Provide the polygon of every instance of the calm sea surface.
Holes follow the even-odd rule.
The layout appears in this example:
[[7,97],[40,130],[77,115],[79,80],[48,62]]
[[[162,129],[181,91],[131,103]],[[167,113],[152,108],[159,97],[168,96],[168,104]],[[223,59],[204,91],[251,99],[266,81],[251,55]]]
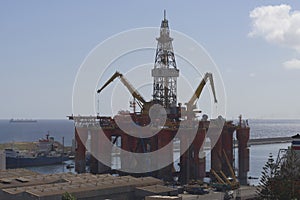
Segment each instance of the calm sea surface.
[[276,137],[287,137],[295,135],[296,133],[300,133],[300,120],[265,120],[251,119],[253,120],[249,120],[249,125],[251,129],[250,137],[253,138],[257,138]]
[[54,137],[56,141],[62,142],[62,138],[64,137],[65,145],[72,145],[72,138],[74,138],[74,122],[69,120],[65,120],[39,120],[35,123],[26,122],[18,123],[10,123],[9,120],[0,120],[0,143],[16,142],[27,141],[37,141],[38,139],[46,137],[46,135],[49,131],[50,136]]
[[[65,145],[71,145],[74,137],[74,126],[73,121],[65,120],[40,120],[36,123],[10,123],[9,120],[0,120],[0,143],[23,141],[36,141],[44,136],[48,133],[58,141],[62,141],[63,136],[65,141]],[[250,134],[250,138],[284,137],[288,137],[300,133],[300,120],[264,120],[252,119],[247,121],[249,121],[249,125],[251,129]],[[279,149],[286,148],[291,144],[287,143],[282,143],[280,144],[256,145],[250,146],[250,167],[249,176],[254,177],[259,177],[263,166],[271,152],[276,159]],[[33,167],[29,169],[43,173],[50,173],[67,172],[66,168],[61,165],[53,165],[55,166],[37,167]],[[210,169],[210,156],[208,153],[207,158],[207,168]],[[250,180],[250,184],[257,184],[259,180]]]

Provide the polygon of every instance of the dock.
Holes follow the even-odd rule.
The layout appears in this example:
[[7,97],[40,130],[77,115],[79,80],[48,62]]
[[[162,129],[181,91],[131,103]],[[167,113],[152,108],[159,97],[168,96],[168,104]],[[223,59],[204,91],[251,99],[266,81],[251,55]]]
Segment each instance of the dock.
[[[270,138],[257,138],[249,139],[248,144],[248,146],[259,145],[273,144],[284,143],[290,143],[292,142],[292,138],[290,137],[274,137]],[[234,148],[238,148],[238,141],[236,140],[234,140]]]
[[248,142],[248,144],[249,146],[254,145],[272,144],[281,143],[290,143],[292,142],[292,138],[290,137],[274,137],[272,138],[260,138],[250,139]]

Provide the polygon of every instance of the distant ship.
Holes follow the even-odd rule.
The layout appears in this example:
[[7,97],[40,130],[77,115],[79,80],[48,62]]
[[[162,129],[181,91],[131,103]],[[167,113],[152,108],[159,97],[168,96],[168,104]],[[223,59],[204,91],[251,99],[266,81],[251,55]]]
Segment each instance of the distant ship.
[[17,150],[10,148],[5,149],[6,157],[6,168],[10,169],[11,168],[19,168],[35,166],[51,165],[55,164],[59,164],[63,162],[64,161],[68,160],[68,156],[64,155],[63,152],[59,152],[57,145],[55,142],[53,137],[49,138],[49,134],[48,133],[46,139],[40,139],[37,143],[37,150],[33,152],[21,152]]
[[28,119],[10,119],[10,121],[8,122],[13,123],[36,123],[37,121],[38,120]]

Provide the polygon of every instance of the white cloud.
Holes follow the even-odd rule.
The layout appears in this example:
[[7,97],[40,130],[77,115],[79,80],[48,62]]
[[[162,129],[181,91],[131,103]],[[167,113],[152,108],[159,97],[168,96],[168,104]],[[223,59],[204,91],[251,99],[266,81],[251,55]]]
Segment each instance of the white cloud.
[[264,38],[268,42],[288,47],[296,50],[300,52],[300,11],[291,11],[291,5],[281,4],[283,5],[269,6],[262,6],[256,8],[250,12],[250,16],[252,23],[252,30],[248,35],[251,37],[260,37]]
[[283,66],[287,69],[300,69],[300,60],[296,59],[292,59],[292,60],[287,61],[283,63]]

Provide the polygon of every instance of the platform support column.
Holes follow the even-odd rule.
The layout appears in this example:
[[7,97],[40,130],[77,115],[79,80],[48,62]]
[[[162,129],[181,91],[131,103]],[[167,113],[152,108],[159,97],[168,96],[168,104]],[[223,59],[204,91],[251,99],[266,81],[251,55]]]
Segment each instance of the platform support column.
[[248,127],[238,127],[236,131],[237,138],[238,142],[238,165],[238,177],[241,185],[247,185],[247,177],[249,169],[249,152],[248,143],[250,132],[250,128]]
[[217,172],[221,171],[222,169],[222,132],[216,143],[213,147],[211,151],[211,169],[212,169]]
[[[233,148],[233,133],[235,130],[235,128],[233,127],[224,126],[224,127],[221,134],[222,134],[222,144],[224,152],[225,152],[230,164],[232,168],[234,167]],[[232,176],[229,168],[223,154],[222,155],[222,171],[228,176]]]
[[88,136],[88,132],[81,128],[79,128],[75,127],[75,139],[76,143],[75,154],[75,171],[78,173],[85,173],[86,171],[86,149],[85,144]]
[[[158,133],[158,150],[160,150],[162,155],[164,156],[157,158],[157,162],[163,162],[159,160],[162,159],[166,159],[171,161],[171,163],[165,167],[161,169],[158,170],[158,178],[162,179],[165,181],[173,181],[173,178],[172,173],[174,168],[173,165],[173,148],[172,133],[169,131],[165,131]],[[171,141],[172,145],[168,146],[165,146],[170,143]]]
[[203,180],[203,179],[206,175],[205,169],[206,171],[205,161],[205,157],[202,146],[204,142],[206,134],[206,129],[202,128],[199,128],[195,138],[192,144],[193,146],[193,150],[194,150],[192,155],[193,157],[193,159],[191,159],[192,162],[190,166],[191,166],[194,168],[190,170],[194,173],[191,173],[191,177],[196,180]]

